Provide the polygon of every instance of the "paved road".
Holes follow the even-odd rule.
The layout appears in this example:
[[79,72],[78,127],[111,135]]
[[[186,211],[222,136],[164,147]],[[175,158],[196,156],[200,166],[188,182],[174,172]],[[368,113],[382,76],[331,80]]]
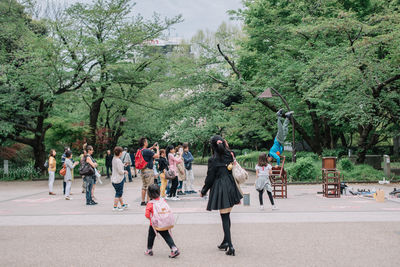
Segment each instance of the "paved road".
[[[222,231],[218,212],[205,212],[206,200],[196,195],[184,196],[180,202],[169,202],[176,215],[178,222],[172,233],[183,254],[177,259],[172,260],[167,258],[168,250],[162,239],[156,239],[155,254],[152,258],[143,255],[146,242],[148,223],[143,215],[144,208],[139,206],[140,196],[140,180],[136,179],[125,187],[125,198],[131,205],[130,209],[123,212],[112,212],[113,189],[108,180],[96,187],[96,195],[99,201],[98,206],[84,206],[84,195],[80,193],[80,179],[73,182],[73,200],[67,201],[60,195],[62,186],[61,181],[56,182],[56,196],[48,196],[45,181],[33,182],[0,182],[0,266],[109,266],[118,264],[122,266],[212,266],[264,266],[268,265],[293,266],[363,266],[367,265],[398,266],[398,256],[400,245],[400,204],[395,202],[378,203],[373,200],[349,196],[345,196],[339,199],[326,199],[317,194],[321,187],[317,185],[301,186],[290,186],[288,199],[276,200],[279,210],[272,212],[269,208],[263,211],[259,211],[257,196],[252,184],[256,177],[252,176],[248,184],[243,187],[243,191],[251,193],[251,206],[240,205],[234,208],[232,215],[232,229],[233,241],[237,251],[237,257],[228,257],[216,250],[216,245],[222,240]],[[206,170],[205,166],[195,166],[196,189],[200,189]],[[395,185],[381,186],[387,193]],[[372,188],[372,185],[357,185],[356,188]]]

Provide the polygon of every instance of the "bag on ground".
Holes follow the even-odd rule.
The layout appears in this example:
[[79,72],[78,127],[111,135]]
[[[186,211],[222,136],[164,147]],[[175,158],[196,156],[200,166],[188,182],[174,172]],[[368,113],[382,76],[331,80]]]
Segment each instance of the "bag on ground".
[[156,229],[154,230],[163,231],[168,230],[174,227],[175,220],[174,216],[169,206],[165,200],[161,198],[158,200],[152,200],[149,202],[153,203],[153,217],[152,215],[151,220],[152,226]]
[[138,148],[136,155],[135,156],[135,168],[139,170],[140,170],[144,169],[147,165],[148,164],[144,159],[142,153],[143,149],[139,150]]

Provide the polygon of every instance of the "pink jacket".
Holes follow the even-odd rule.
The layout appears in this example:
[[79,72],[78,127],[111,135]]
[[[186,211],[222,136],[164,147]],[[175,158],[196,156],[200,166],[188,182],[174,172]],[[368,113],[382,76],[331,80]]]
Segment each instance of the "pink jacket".
[[176,165],[182,162],[182,159],[174,156],[172,153],[169,153],[168,157],[169,165],[169,170],[172,170],[175,174],[176,176],[177,174],[177,167]]

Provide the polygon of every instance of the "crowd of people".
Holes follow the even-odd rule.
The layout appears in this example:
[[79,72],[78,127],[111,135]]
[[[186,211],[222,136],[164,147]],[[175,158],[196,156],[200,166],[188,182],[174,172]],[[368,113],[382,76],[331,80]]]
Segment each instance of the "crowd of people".
[[[157,232],[161,235],[171,250],[170,258],[177,257],[180,253],[169,232],[175,222],[166,200],[179,201],[181,195],[196,193],[193,186],[194,178],[192,166],[194,158],[189,149],[188,142],[176,147],[169,145],[164,149],[160,149],[157,142],[150,147],[147,138],[141,138],[138,143],[140,148],[136,151],[118,146],[108,151],[105,157],[106,175],[110,179],[115,192],[113,211],[122,211],[128,208],[128,204],[124,202],[123,197],[124,183],[133,179],[132,171],[135,178],[139,172],[142,184],[141,191],[141,206],[146,206],[145,215],[150,221],[147,249],[144,254],[152,257],[153,253],[152,249]],[[207,211],[219,210],[225,239],[217,247],[228,255],[235,256],[235,250],[232,243],[230,214],[234,206],[240,203],[243,196],[238,181],[234,176],[232,170],[237,163],[233,152],[229,147],[228,142],[218,135],[214,135],[210,140],[212,154],[208,161],[208,169],[204,184],[199,193],[202,198],[208,194]],[[64,171],[63,191],[66,200],[70,200],[73,170],[80,163],[79,172],[83,179],[83,189],[82,193],[86,192],[86,205],[97,205],[94,195],[95,184],[100,177],[97,161],[93,158],[94,148],[85,144],[79,162],[74,162],[71,151],[67,146],[61,158]],[[256,174],[257,178],[255,186],[259,194],[260,209],[264,209],[263,202],[263,194],[266,190],[273,210],[277,209],[274,202],[270,177],[272,173],[271,163],[274,157],[280,165],[280,155],[283,150],[283,143],[287,135],[287,127],[293,113],[288,111],[282,124],[283,110],[278,110],[278,132],[273,145],[268,154],[260,153],[256,168]],[[49,195],[55,195],[53,188],[56,166],[56,151],[52,149],[46,162],[49,174]]]

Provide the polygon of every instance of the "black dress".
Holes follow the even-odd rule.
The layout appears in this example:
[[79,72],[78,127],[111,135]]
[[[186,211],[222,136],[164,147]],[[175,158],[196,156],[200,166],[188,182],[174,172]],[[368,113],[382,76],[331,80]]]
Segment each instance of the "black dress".
[[243,197],[238,188],[236,184],[232,175],[232,172],[227,169],[228,165],[233,162],[233,158],[231,154],[227,154],[220,158],[218,156],[212,157],[208,160],[208,167],[207,176],[205,180],[205,184],[201,191],[202,195],[206,195],[209,189],[210,191],[209,198],[207,208],[208,211],[215,210],[219,210],[233,207],[235,205],[240,203],[240,201]]

